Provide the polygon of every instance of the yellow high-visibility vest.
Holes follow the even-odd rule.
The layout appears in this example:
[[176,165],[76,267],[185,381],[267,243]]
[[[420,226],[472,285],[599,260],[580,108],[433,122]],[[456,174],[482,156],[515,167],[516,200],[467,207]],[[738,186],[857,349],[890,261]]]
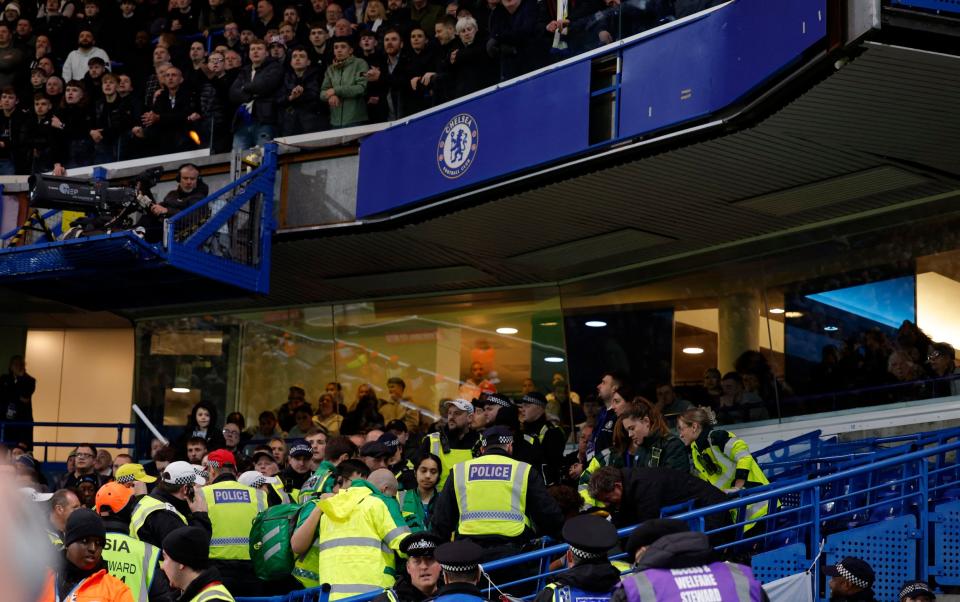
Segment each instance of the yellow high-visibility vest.
[[232,480],[214,483],[206,486],[201,490],[208,507],[208,515],[211,521],[212,531],[209,555],[211,559],[226,560],[250,560],[249,537],[253,521],[259,513],[267,509],[267,497],[265,492]]
[[507,456],[491,454],[460,463],[454,466],[452,479],[460,515],[457,533],[462,536],[477,535],[501,535],[507,537],[519,537],[530,524],[525,507],[530,465]]
[[157,511],[168,511],[174,513],[185,525],[189,524],[187,518],[180,513],[173,505],[161,501],[149,495],[141,498],[134,509],[131,517],[130,528],[130,535],[139,539],[138,532],[151,514]]
[[108,532],[102,554],[110,574],[124,582],[130,589],[134,600],[138,602],[148,602],[149,596],[149,589],[154,577],[161,551],[156,547],[125,534]]

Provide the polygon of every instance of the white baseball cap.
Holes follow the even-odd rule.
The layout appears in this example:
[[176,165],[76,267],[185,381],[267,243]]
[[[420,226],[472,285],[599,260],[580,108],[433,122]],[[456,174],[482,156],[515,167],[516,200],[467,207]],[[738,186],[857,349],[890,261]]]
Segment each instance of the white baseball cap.
[[266,483],[273,484],[280,483],[280,478],[268,476],[254,470],[243,472],[237,479],[241,484],[254,488],[258,488]]
[[49,500],[53,497],[54,493],[41,493],[33,488],[27,487],[23,487],[25,488],[20,488],[20,492],[32,501],[35,502],[45,502]]
[[183,461],[173,461],[163,471],[161,475],[161,479],[168,484],[183,485],[194,484],[202,486],[206,484],[206,480],[198,474],[193,465]]
[[475,409],[471,402],[463,399],[456,399],[450,400],[444,402],[442,407],[445,412],[449,405],[452,405],[459,409],[468,413],[469,414],[473,414]]

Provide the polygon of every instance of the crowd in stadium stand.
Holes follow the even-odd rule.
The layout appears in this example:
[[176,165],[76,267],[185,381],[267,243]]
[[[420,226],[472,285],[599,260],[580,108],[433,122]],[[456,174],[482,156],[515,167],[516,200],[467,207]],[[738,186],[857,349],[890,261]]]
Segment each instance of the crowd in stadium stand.
[[[767,598],[748,568],[751,553],[761,550],[763,538],[750,549],[714,550],[735,540],[730,512],[708,514],[704,525],[710,535],[690,532],[686,522],[660,519],[661,509],[688,502],[699,508],[721,503],[737,492],[770,483],[743,440],[719,426],[715,410],[676,399],[663,387],[655,403],[634,395],[624,375],[606,372],[596,387],[597,412],[587,410],[556,386],[550,400],[532,387],[514,400],[481,376],[464,381],[460,392],[475,397],[443,400],[441,420],[432,422],[404,397],[405,383],[397,377],[387,381],[387,399],[379,399],[373,387],[361,384],[354,404],[345,405],[340,384],[329,382],[314,409],[301,385],[290,386],[287,401],[275,409],[262,411],[249,429],[241,413],[232,413],[221,423],[215,406],[201,401],[192,408],[183,432],[169,440],[153,439],[147,463],[84,444],[71,451],[65,474],[47,484],[26,445],[4,449],[0,464],[45,515],[48,541],[56,550],[42,600],[60,600],[79,587],[109,600],[231,601],[234,596],[276,595],[329,583],[331,600],[382,592],[379,602],[482,599],[478,564],[522,553],[544,535],[569,544],[569,553],[555,559],[554,568],[570,568],[541,592],[520,584],[509,591],[546,602],[574,594],[630,602],[689,599],[755,601]],[[828,570],[833,600],[873,600],[874,569],[858,558],[846,558]],[[492,571],[490,579],[501,584],[534,574],[532,566],[520,565]],[[687,567],[712,576],[680,585],[667,570]],[[906,584],[902,600],[930,600],[925,583]],[[763,521],[767,502],[747,506],[747,520]],[[608,552],[618,546],[629,553],[626,563],[610,563]],[[745,524],[744,537],[764,534],[765,522]],[[615,529],[639,524],[629,540],[619,541]],[[675,590],[687,587],[708,590],[682,599]],[[566,442],[577,440],[576,450],[566,454]],[[637,569],[621,581],[622,570]]]
[[[0,175],[33,173],[208,147],[215,153],[253,146],[271,138],[401,118],[583,51],[697,11],[716,2],[706,0],[580,0],[570,3],[567,20],[556,19],[556,2],[528,0],[362,0],[341,5],[331,0],[168,0],[38,0],[34,2],[6,0],[0,19]],[[551,52],[556,28],[565,33],[565,53]]]

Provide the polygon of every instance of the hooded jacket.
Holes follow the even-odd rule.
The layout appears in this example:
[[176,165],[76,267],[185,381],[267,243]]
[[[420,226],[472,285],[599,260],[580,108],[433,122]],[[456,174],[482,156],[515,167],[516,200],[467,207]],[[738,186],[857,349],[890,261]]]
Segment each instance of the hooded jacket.
[[399,551],[400,543],[411,533],[403,518],[396,500],[382,495],[379,490],[366,480],[356,479],[349,488],[318,502],[323,514],[320,521],[318,542],[320,551],[318,572],[322,581],[331,584],[331,601],[394,586],[396,573],[394,553]]

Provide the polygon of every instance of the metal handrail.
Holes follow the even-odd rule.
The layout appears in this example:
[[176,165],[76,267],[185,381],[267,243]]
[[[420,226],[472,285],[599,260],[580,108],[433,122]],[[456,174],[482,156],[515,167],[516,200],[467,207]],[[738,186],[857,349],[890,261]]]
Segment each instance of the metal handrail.
[[33,446],[34,450],[42,447],[44,452],[42,460],[46,462],[49,448],[69,448],[88,443],[100,447],[132,449],[136,446],[131,436],[131,442],[125,443],[123,439],[124,431],[129,430],[134,433],[137,425],[133,423],[102,423],[68,422],[30,421],[6,421],[0,423],[0,443],[9,444],[15,444],[20,442],[6,440],[6,428],[11,427],[28,428],[43,427],[86,428],[117,429],[117,438],[115,442],[107,442],[103,443],[87,441],[71,442],[64,442],[34,441]]

